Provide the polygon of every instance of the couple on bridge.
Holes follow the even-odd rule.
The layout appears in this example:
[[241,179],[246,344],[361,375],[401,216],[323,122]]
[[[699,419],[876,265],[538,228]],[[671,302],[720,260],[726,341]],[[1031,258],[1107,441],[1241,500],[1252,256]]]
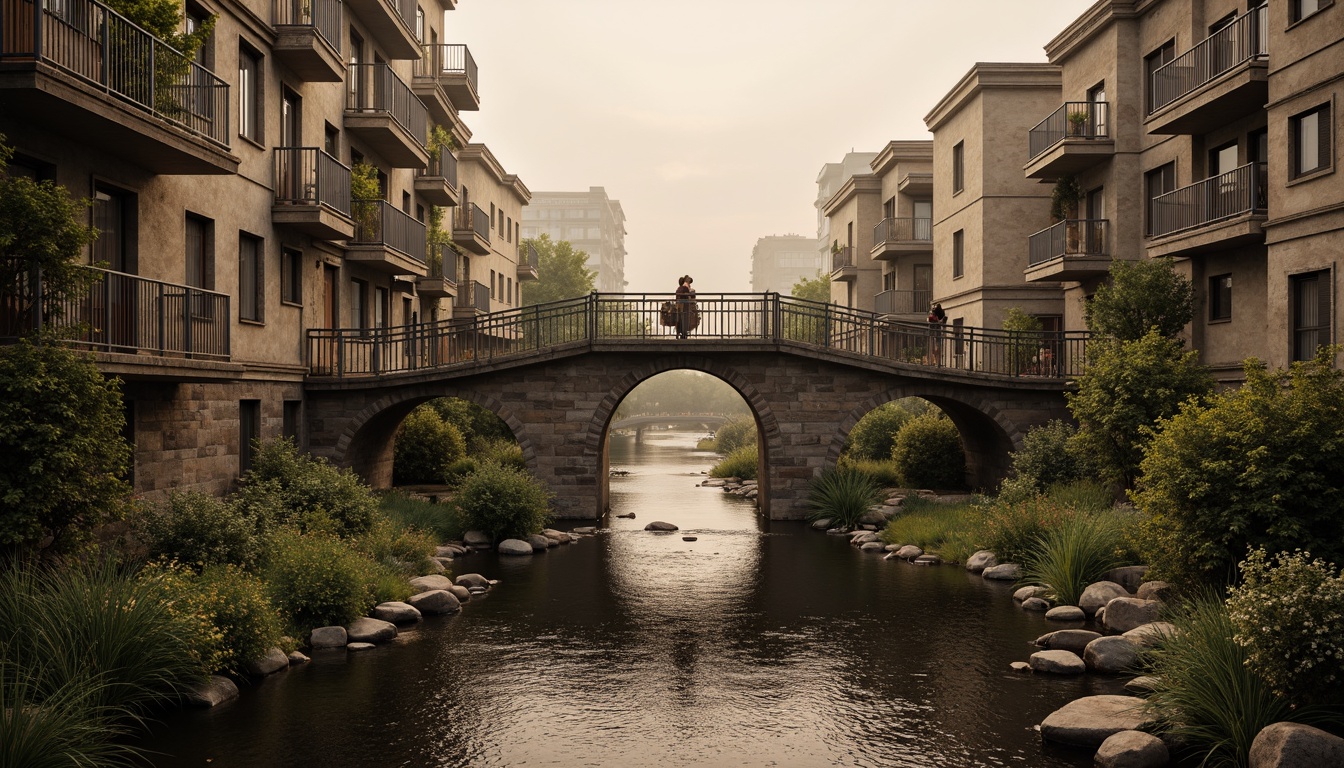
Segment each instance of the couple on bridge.
[[675,326],[677,330],[677,339],[687,339],[690,331],[695,329],[699,323],[699,312],[695,299],[696,293],[692,286],[693,278],[686,274],[679,279],[675,295]]

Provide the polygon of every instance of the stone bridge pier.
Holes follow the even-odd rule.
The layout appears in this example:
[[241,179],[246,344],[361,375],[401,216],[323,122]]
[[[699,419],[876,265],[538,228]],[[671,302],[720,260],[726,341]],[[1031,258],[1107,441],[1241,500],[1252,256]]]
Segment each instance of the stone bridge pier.
[[606,512],[608,497],[607,434],[618,404],[636,385],[662,372],[681,369],[701,370],[726,382],[740,393],[756,417],[761,457],[759,505],[770,519],[798,519],[806,516],[805,500],[810,480],[837,462],[848,434],[859,418],[883,403],[908,396],[924,397],[947,413],[959,429],[967,458],[970,487],[993,488],[1007,471],[1009,455],[1029,428],[1055,418],[1068,418],[1059,381],[1005,380],[963,372],[952,375],[938,369],[904,369],[813,351],[801,355],[767,344],[758,349],[709,345],[687,352],[651,352],[645,347],[596,349],[457,372],[439,371],[367,379],[310,380],[306,406],[308,448],[315,454],[352,468],[378,488],[391,485],[394,433],[413,408],[435,397],[452,396],[469,400],[499,415],[516,434],[528,468],[554,493],[554,512],[559,518],[596,519]]

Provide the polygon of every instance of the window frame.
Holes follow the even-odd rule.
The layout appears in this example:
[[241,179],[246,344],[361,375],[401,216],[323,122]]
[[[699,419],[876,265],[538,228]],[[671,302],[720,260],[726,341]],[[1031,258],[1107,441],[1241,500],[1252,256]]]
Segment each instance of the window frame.
[[1211,324],[1231,322],[1233,316],[1232,273],[1225,273],[1208,277],[1208,313],[1207,322]]
[[[1333,135],[1334,111],[1333,99],[1292,115],[1288,119],[1288,169],[1290,182],[1325,174],[1334,169],[1334,145],[1332,141]],[[1317,122],[1315,133],[1317,163],[1314,167],[1303,169],[1300,164],[1302,121],[1311,116],[1316,116]]]
[[[1335,336],[1333,326],[1334,286],[1334,270],[1328,267],[1288,275],[1288,304],[1289,360],[1294,362],[1313,359],[1318,349],[1333,342]],[[1299,294],[1299,287],[1308,280],[1319,281],[1323,292],[1317,298],[1319,311],[1322,316],[1319,324],[1308,326],[1299,326],[1301,298]],[[1305,353],[1299,348],[1300,334],[1315,332],[1323,334],[1324,340],[1318,339],[1316,347]]]
[[281,254],[280,279],[280,299],[282,304],[299,307],[304,307],[303,290],[303,254],[301,250],[288,247],[282,247]]
[[956,195],[964,191],[965,185],[965,159],[964,140],[956,143],[952,149],[952,171],[953,195]]
[[1318,0],[1315,9],[1303,14],[1302,5],[1303,0],[1290,0],[1288,4],[1288,15],[1289,27],[1317,15],[1323,10],[1333,5],[1333,0]]
[[964,229],[960,229],[952,232],[952,264],[953,280],[963,278],[965,273],[964,264],[965,249],[964,242]]
[[[264,57],[259,50],[240,40],[238,57],[239,79],[238,84],[239,104],[238,136],[243,139],[259,146],[264,145]],[[251,77],[247,77],[246,62],[252,62]]]
[[[261,238],[240,230],[238,244],[238,298],[237,305],[238,319],[240,323],[265,325],[265,241]],[[251,314],[245,313],[248,305],[246,299],[250,299],[253,304]],[[249,274],[253,282],[250,287],[246,284]]]

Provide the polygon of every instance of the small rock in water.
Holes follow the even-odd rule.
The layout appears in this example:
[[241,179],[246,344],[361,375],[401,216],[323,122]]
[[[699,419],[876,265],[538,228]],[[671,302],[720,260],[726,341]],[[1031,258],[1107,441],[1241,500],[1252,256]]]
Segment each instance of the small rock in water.
[[682,536],[683,541],[692,542],[697,540],[697,536]]
[[497,579],[489,579],[487,583],[489,587],[497,586],[501,581]]
[[291,665],[297,665],[309,662],[311,659],[306,655],[298,651],[294,651],[288,654],[288,660]]
[[354,642],[356,643],[351,643],[346,646],[347,650],[353,652],[357,652],[371,650],[377,647],[373,643],[361,642]]
[[645,526],[645,531],[666,532],[670,532],[678,530],[678,526],[674,524],[662,521],[654,521]]
[[1024,673],[1032,671],[1029,663],[1020,661],[1011,662],[1010,666],[1013,671],[1020,673]]
[[582,527],[573,528],[572,533],[576,534],[585,535],[594,534],[597,530],[595,526],[586,526]]
[[618,518],[627,519],[635,519],[637,514],[633,513],[629,513],[617,515]]
[[1046,619],[1054,621],[1082,621],[1086,618],[1082,609],[1075,606],[1062,605],[1048,610],[1045,615]]

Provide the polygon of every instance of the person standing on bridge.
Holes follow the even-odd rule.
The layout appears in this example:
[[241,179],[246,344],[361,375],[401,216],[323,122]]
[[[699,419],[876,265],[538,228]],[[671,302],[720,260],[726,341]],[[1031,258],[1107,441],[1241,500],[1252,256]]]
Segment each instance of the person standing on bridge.
[[695,291],[692,286],[693,280],[688,274],[680,278],[678,287],[676,291],[677,315],[677,338],[682,339],[688,338],[689,334],[698,324],[698,310],[695,299]]
[[940,303],[934,303],[927,317],[930,330],[930,338],[929,342],[930,352],[930,358],[929,363],[935,365],[940,364],[944,331],[947,320],[947,315]]

